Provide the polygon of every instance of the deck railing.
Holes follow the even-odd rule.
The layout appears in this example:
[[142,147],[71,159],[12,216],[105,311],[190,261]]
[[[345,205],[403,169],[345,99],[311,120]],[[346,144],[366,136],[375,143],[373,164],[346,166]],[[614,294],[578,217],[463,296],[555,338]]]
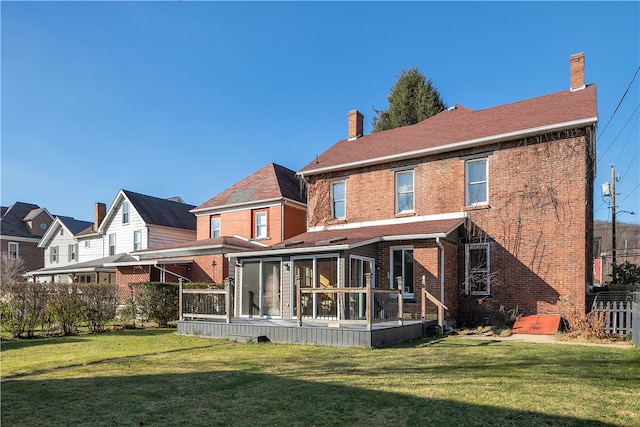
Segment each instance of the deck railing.
[[182,283],[180,283],[179,298],[179,316],[180,320],[189,319],[224,319],[229,324],[231,315],[231,286],[226,282],[224,289],[216,288],[196,289],[184,288]]
[[439,330],[439,334],[442,336],[444,333],[444,311],[449,309],[425,289],[424,290],[424,294],[422,300],[422,319],[425,320],[426,314],[427,300],[433,303],[437,308],[437,321]]
[[296,285],[295,311],[298,325],[302,325],[302,321],[317,322],[329,322],[337,325],[344,324],[365,324],[367,329],[371,329],[373,323],[397,321],[399,325],[403,325],[403,299],[400,290],[365,287],[351,288],[328,287],[314,288],[304,288]]

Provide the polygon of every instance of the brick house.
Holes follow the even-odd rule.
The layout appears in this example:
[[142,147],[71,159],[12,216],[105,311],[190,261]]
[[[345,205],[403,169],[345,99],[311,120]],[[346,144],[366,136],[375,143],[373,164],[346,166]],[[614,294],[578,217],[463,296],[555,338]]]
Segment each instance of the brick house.
[[132,252],[137,261],[114,264],[117,268],[117,281],[120,287],[130,283],[152,280],[177,283],[181,279],[186,282],[221,283],[235,271],[229,268],[229,259],[224,255],[228,253],[261,248],[278,243],[306,230],[306,200],[295,172],[277,164],[270,163],[202,204],[191,208],[190,212],[196,225],[196,239],[174,245],[168,245]]
[[[367,287],[401,289],[405,317],[419,317],[425,289],[448,308],[447,318],[465,323],[474,310],[490,306],[492,310],[513,310],[528,314],[558,313],[558,302],[564,298],[580,310],[585,308],[585,287],[592,282],[593,190],[597,114],[595,85],[584,85],[584,54],[570,57],[570,90],[476,111],[457,105],[417,124],[363,136],[363,115],[354,110],[348,114],[348,138],[335,144],[298,172],[308,191],[307,231],[266,249],[229,254],[237,263],[235,316],[268,316],[277,294],[281,318],[295,318],[295,285],[311,288],[332,287]],[[335,305],[315,294],[303,313],[314,318],[337,316]],[[350,313],[377,309],[355,301]]]
[[0,250],[3,259],[19,259],[23,261],[24,272],[44,267],[44,250],[37,245],[54,220],[53,216],[45,209],[35,204],[20,202],[16,202],[7,207],[1,207],[0,218]]

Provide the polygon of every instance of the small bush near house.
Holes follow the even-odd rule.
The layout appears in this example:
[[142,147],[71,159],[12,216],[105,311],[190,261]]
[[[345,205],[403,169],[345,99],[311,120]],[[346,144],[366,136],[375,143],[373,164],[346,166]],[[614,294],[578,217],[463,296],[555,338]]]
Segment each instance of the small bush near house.
[[517,319],[523,315],[523,312],[517,307],[509,309],[502,304],[498,305],[488,298],[481,298],[469,296],[461,296],[458,301],[460,314],[457,320],[458,325],[464,327],[473,327],[492,326],[499,329],[507,329],[511,328]]
[[58,324],[62,328],[64,335],[70,335],[76,333],[78,326],[85,318],[86,307],[81,298],[80,290],[76,284],[52,284],[48,290],[48,296],[46,308],[46,314]]
[[154,321],[161,327],[167,327],[170,321],[177,320],[178,316],[179,292],[179,287],[177,284],[152,282],[142,282],[129,284],[131,291],[132,297],[129,303],[134,318],[146,319],[150,321]]
[[10,333],[15,337],[20,337],[25,335],[28,337],[33,337],[37,326],[41,325],[44,321],[48,295],[48,289],[47,284],[39,283],[26,283],[15,282],[11,283],[3,283],[0,293],[0,311],[1,315],[2,329]]
[[605,331],[605,320],[604,313],[588,312],[586,313],[576,309],[574,305],[565,297],[560,297],[558,304],[563,320],[563,325],[571,338],[579,338],[587,340],[598,340],[607,338],[608,334]]
[[114,284],[86,284],[80,285],[82,296],[82,300],[86,308],[85,313],[85,319],[91,332],[103,332],[107,323],[115,318],[117,305],[117,286]]

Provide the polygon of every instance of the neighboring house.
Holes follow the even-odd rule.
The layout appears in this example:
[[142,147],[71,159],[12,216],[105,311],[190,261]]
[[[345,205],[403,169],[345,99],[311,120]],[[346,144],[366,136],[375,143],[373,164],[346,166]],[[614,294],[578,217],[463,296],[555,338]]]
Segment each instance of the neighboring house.
[[[497,311],[533,314],[558,313],[558,302],[566,298],[577,310],[585,310],[585,286],[592,282],[593,188],[595,158],[596,87],[584,84],[584,54],[570,57],[571,89],[506,105],[475,111],[456,105],[418,124],[363,136],[363,115],[356,111],[349,112],[348,138],[338,142],[298,172],[308,188],[308,231],[265,249],[228,254],[238,264],[234,315],[295,318],[295,286],[314,288],[327,286],[388,288],[401,290],[404,317],[420,318],[425,289],[448,308],[447,317],[463,322],[474,311],[489,306]],[[314,295],[310,302],[304,301],[302,315],[330,319],[336,315],[334,301],[325,301]],[[363,299],[350,303],[351,316],[365,316]]]
[[53,218],[46,209],[34,204],[20,202],[16,202],[8,207],[1,207],[0,218],[0,244],[2,256],[11,259],[21,259],[24,263],[23,267],[25,271],[41,268],[44,266],[44,252],[42,248],[38,247],[38,243],[53,222]]
[[192,241],[140,250],[130,253],[140,260],[127,263],[112,264],[117,268],[117,281],[123,292],[128,283],[151,281],[177,282],[181,279],[189,282],[220,283],[234,272],[224,254],[254,249],[278,243],[306,230],[306,201],[295,172],[277,164],[270,163],[201,205],[190,209],[193,220],[197,222],[197,238]]
[[[72,283],[74,277],[65,273],[66,268],[79,264],[79,245],[76,235],[85,229],[91,226],[92,222],[77,220],[70,217],[57,216],[38,244],[39,247],[44,249],[44,268],[40,270],[30,271],[28,275],[34,277],[36,281],[47,282]],[[89,281],[87,276],[81,276],[78,280],[82,282]],[[47,273],[39,274],[40,271]]]
[[[604,221],[595,221],[594,226],[594,286],[604,285],[611,281],[611,271],[613,259],[612,243],[613,229],[613,223]],[[628,262],[633,264],[640,265],[640,225],[631,223],[616,222],[616,264],[620,265]]]
[[[136,251],[173,244],[179,244],[193,240],[196,235],[196,224],[195,217],[190,211],[194,206],[182,202],[179,198],[165,199],[149,196],[125,190],[120,190],[108,211],[104,203],[96,203],[94,207],[94,223],[85,222],[82,230],[73,235],[77,245],[77,263],[70,263],[64,266],[59,264],[68,259],[68,253],[62,255],[60,246],[69,248],[70,242],[52,244],[50,239],[41,243],[49,246],[48,254],[50,265],[42,269],[30,273],[41,280],[49,281],[52,277],[56,280],[96,283],[117,283],[115,264],[121,262],[131,262],[136,260],[128,254]],[[57,239],[64,239],[64,234],[57,233]]]

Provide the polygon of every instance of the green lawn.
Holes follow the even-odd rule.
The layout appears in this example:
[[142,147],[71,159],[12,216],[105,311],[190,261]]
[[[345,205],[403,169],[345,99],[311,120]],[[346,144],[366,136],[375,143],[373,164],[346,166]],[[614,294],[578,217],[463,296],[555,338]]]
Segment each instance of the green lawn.
[[173,330],[137,330],[64,338],[8,342],[2,342],[1,422],[3,426],[157,426],[192,425],[290,426],[397,425],[412,426],[597,425],[640,426],[640,350],[636,348],[616,348],[482,341],[451,337],[440,340],[424,340],[384,349],[369,349],[263,344],[232,344],[219,340],[176,336]]

